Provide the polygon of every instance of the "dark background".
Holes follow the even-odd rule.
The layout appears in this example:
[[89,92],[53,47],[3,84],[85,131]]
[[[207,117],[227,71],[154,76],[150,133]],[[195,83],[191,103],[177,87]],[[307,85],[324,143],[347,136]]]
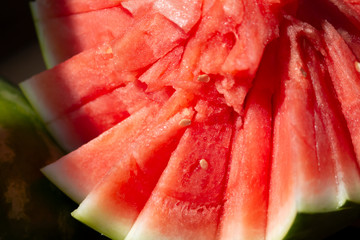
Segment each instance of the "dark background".
[[36,33],[35,31],[29,6],[29,0],[1,0],[0,15],[0,76],[10,81],[17,83],[29,77],[45,68],[37,41]]

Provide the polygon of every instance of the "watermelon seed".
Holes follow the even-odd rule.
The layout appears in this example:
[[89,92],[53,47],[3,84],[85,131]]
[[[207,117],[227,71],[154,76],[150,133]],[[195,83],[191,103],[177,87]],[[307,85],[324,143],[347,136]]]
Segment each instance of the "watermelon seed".
[[207,83],[211,80],[210,79],[209,75],[205,74],[201,74],[203,75],[199,75],[197,79],[200,83],[201,82]]
[[355,61],[355,68],[357,72],[360,72],[360,63],[357,61]]
[[205,159],[201,159],[199,162],[201,168],[205,170],[208,168],[208,163]]
[[303,77],[307,77],[307,73],[301,66],[300,71],[303,76]]
[[112,54],[113,52],[112,47],[109,47],[106,51],[107,54]]
[[189,126],[191,123],[191,119],[182,119],[179,123],[179,125],[185,127],[185,126]]

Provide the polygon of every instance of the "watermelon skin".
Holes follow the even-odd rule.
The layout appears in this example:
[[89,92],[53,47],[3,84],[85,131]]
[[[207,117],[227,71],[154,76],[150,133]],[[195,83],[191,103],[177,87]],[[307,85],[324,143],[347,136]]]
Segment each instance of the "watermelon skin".
[[[221,213],[229,153],[232,134],[231,111],[222,105],[217,105],[200,100],[195,108],[197,112],[193,123],[185,132],[180,141],[160,179],[146,204],[125,240],[140,239],[215,239]],[[201,163],[201,159],[207,163]]]

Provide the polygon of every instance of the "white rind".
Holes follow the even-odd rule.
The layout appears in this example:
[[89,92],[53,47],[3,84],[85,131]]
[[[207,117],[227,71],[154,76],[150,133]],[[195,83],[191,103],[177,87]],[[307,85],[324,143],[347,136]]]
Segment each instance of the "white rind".
[[133,219],[134,217],[127,218],[128,215],[137,215],[137,212],[133,213],[131,212],[130,207],[128,209],[124,209],[124,212],[115,213],[110,209],[101,209],[101,206],[106,205],[106,203],[98,203],[97,196],[90,193],[86,198],[79,206],[71,215],[76,219],[80,221],[94,229],[104,235],[114,240],[123,240],[126,236],[130,230],[133,223],[132,221],[129,221],[129,219]]
[[54,55],[50,53],[52,53],[51,46],[49,42],[47,41],[46,32],[44,28],[44,24],[43,23],[44,19],[41,19],[40,15],[40,11],[38,7],[37,1],[33,1],[35,2],[30,2],[30,8],[32,16],[38,39],[42,54],[45,64],[48,69],[54,67],[58,62]]

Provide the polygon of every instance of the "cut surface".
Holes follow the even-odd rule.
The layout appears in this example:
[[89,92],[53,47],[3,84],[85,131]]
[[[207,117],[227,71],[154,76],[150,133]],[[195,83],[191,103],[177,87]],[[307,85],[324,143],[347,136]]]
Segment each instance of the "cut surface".
[[294,224],[299,213],[318,213],[336,210],[338,206],[337,191],[337,184],[335,176],[334,164],[323,155],[327,146],[322,144],[322,138],[326,138],[321,127],[316,110],[316,103],[311,81],[301,54],[300,44],[302,31],[314,36],[315,30],[308,26],[300,23],[285,27],[280,45],[289,47],[282,49],[280,61],[283,63],[281,85],[276,107],[274,122],[273,155],[271,173],[267,231],[267,239],[283,239]]
[[80,203],[110,169],[128,150],[131,145],[139,136],[147,131],[157,124],[165,121],[184,108],[189,106],[193,96],[180,91],[175,93],[164,105],[159,112],[159,106],[155,105],[143,108],[90,142],[65,156],[54,163],[42,169],[43,173],[57,186],[76,202]]
[[77,219],[93,228],[103,234],[113,239],[123,239],[127,234],[142,208],[148,199],[156,183],[167,163],[170,156],[183,132],[182,130],[188,126],[187,124],[178,124],[185,119],[192,120],[193,111],[190,109],[185,109],[168,120],[168,121],[153,125],[146,129],[137,141],[131,142],[121,156],[118,156],[118,161],[90,193],[80,205],[72,214]]
[[115,89],[127,83],[135,80],[137,74],[150,65],[162,57],[180,43],[185,37],[184,33],[176,26],[160,15],[156,14],[154,15],[145,15],[139,23],[135,25],[121,38],[83,52],[62,63],[51,69],[34,76],[20,84],[21,87],[25,94],[42,118],[45,123],[53,120],[68,112],[76,109],[90,101]]
[[215,239],[222,207],[222,201],[232,132],[231,115],[229,111],[222,106],[216,106],[200,101],[196,106],[197,114],[193,123],[185,132],[171,158],[155,189],[144,207],[127,237],[126,240],[141,239]]
[[277,78],[275,61],[273,61],[277,50],[275,46],[271,46],[267,51],[258,71],[253,87],[249,94],[244,111],[244,121],[240,116],[238,122],[243,122],[239,127],[232,144],[232,148],[229,169],[229,178],[226,190],[223,213],[219,230],[220,239],[226,240],[231,239],[264,239],[266,230],[269,187],[272,146],[272,99],[276,84]]

